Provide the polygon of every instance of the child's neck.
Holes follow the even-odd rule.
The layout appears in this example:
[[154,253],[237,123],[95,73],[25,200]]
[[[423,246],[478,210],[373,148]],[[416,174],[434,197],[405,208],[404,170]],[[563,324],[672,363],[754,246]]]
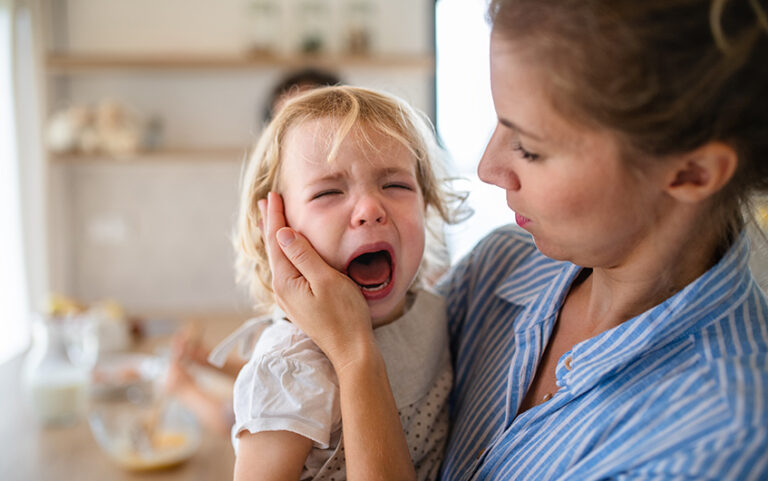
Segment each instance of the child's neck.
[[372,320],[373,328],[380,327],[391,323],[403,316],[412,306],[416,296],[412,289],[409,289],[404,297],[398,305],[398,307],[392,310],[387,316],[377,319]]

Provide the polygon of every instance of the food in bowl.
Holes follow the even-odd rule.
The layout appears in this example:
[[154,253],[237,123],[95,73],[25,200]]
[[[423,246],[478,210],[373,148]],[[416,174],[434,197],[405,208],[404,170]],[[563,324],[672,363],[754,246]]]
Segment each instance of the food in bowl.
[[89,416],[89,424],[99,446],[121,467],[128,470],[150,470],[167,468],[182,463],[193,455],[199,446],[201,437],[200,428],[192,413],[178,403],[170,402],[153,432],[145,434],[142,429],[137,429],[144,421],[147,411],[129,403],[117,403],[113,406],[93,408]]
[[[130,358],[125,357],[103,365],[100,376],[104,376],[100,388],[94,391],[88,417],[91,430],[100,448],[118,465],[126,470],[143,471],[167,468],[182,463],[193,455],[199,446],[201,437],[201,429],[193,413],[173,399],[159,401],[158,396],[164,396],[162,388],[163,364],[148,356]],[[151,430],[146,427],[151,418]]]

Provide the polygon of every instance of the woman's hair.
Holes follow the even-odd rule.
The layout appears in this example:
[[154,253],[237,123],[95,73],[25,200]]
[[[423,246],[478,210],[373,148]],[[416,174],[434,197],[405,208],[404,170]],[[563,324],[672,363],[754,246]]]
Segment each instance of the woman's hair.
[[551,101],[560,112],[574,121],[616,133],[631,164],[642,170],[640,158],[662,159],[667,156],[691,151],[711,141],[720,141],[732,147],[738,155],[738,166],[733,178],[712,200],[713,226],[727,243],[743,228],[753,195],[768,192],[768,18],[765,7],[755,0],[490,0],[489,15],[494,34],[512,43],[546,71]]
[[443,239],[442,222],[457,222],[463,197],[449,191],[443,167],[443,152],[436,144],[433,130],[427,118],[401,100],[391,95],[368,89],[346,86],[331,86],[312,90],[289,100],[263,132],[251,155],[243,177],[239,216],[234,240],[238,280],[248,284],[257,308],[264,309],[273,306],[272,277],[260,226],[261,218],[257,204],[260,199],[265,199],[269,191],[280,191],[279,178],[283,145],[287,134],[291,128],[313,120],[326,119],[335,123],[332,136],[325,145],[330,145],[327,162],[333,162],[343,141],[350,135],[370,148],[379,149],[373,144],[370,134],[379,133],[396,140],[406,147],[413,157],[416,165],[416,175],[426,209],[427,243],[418,278],[435,279],[435,273],[447,267],[447,250]]

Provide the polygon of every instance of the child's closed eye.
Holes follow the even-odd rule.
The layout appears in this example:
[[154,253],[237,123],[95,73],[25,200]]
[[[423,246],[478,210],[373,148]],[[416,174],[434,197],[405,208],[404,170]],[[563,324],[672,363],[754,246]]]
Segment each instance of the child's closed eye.
[[339,195],[343,193],[341,190],[335,189],[328,189],[316,193],[312,195],[311,199],[313,200],[318,199],[323,197],[327,197],[335,195]]
[[395,182],[390,182],[392,183],[387,183],[383,185],[384,190],[385,189],[401,189],[410,191],[414,191],[415,189],[413,186],[407,183]]

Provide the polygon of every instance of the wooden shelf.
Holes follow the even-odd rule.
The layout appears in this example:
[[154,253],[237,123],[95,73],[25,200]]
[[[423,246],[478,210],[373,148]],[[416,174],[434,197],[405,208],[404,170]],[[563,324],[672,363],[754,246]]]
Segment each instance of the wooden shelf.
[[212,55],[161,55],[156,56],[125,54],[49,54],[46,61],[49,73],[62,74],[90,71],[131,70],[212,70],[273,68],[296,69],[310,66],[329,69],[352,68],[391,69],[395,68],[418,69],[434,69],[434,58],[430,55],[395,55],[355,56],[349,55],[280,57],[276,56]]
[[105,163],[157,162],[170,161],[229,161],[240,162],[244,160],[248,152],[247,146],[242,148],[174,148],[143,151],[121,155],[116,155],[105,153],[49,153],[50,160],[57,163],[86,163],[90,162]]

